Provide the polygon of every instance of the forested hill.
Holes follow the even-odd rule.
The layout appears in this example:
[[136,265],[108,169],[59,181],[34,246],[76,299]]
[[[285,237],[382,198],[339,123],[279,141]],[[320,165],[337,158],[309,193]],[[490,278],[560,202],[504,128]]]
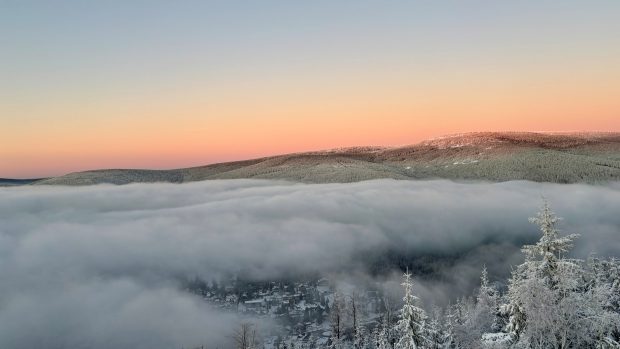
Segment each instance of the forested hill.
[[37,179],[12,179],[0,178],[0,186],[17,186],[30,184],[35,182],[44,180],[43,178]]
[[525,180],[541,182],[574,183],[580,182],[591,183],[620,180],[620,133],[528,133],[506,132],[482,132],[447,136],[425,141],[415,145],[399,147],[361,147],[282,155],[243,161],[215,164],[199,167],[170,170],[111,169],[80,172],[38,181],[33,184],[66,185],[85,185],[103,183],[124,184],[138,182],[172,182],[176,183],[215,179],[232,179],[249,178],[286,180],[311,183],[327,183],[350,182],[382,178],[405,179],[429,179],[438,178],[458,180],[485,180],[492,181]]

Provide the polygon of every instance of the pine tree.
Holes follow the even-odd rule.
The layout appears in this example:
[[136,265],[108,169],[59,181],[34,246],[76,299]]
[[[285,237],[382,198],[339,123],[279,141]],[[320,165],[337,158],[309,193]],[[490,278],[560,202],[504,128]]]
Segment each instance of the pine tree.
[[[561,238],[556,225],[560,220],[549,207],[548,202],[544,200],[543,205],[536,217],[530,218],[530,222],[539,226],[542,236],[535,245],[527,245],[522,248],[526,261],[515,269],[509,282],[508,305],[503,308],[509,315],[508,323],[506,328],[517,340],[530,322],[530,336],[533,331],[538,332],[537,336],[544,336],[544,331],[541,322],[545,323],[550,321],[552,307],[559,301],[554,293],[561,288],[561,293],[565,295],[576,285],[572,282],[572,273],[578,265],[564,258],[563,254],[569,251],[578,235],[574,233]],[[537,295],[533,297],[535,291]]]
[[563,255],[573,247],[573,242],[580,235],[576,234],[572,234],[562,237],[559,236],[559,231],[555,225],[562,219],[556,216],[554,212],[550,209],[548,202],[544,200],[543,205],[536,217],[529,218],[531,222],[539,226],[542,236],[535,245],[527,245],[522,248],[530,267],[533,267],[538,277],[542,279],[547,285],[554,287],[562,280],[558,280],[558,270],[561,266],[557,265],[561,261],[567,263]]
[[428,325],[429,333],[428,338],[430,343],[428,344],[429,349],[444,349],[449,347],[451,340],[451,334],[448,328],[447,323],[444,318],[444,314],[441,308],[434,306],[431,315],[432,315]]
[[400,337],[396,346],[399,349],[414,349],[425,348],[428,342],[427,335],[428,330],[426,322],[427,317],[423,309],[417,306],[418,301],[418,297],[413,294],[413,287],[411,274],[407,272],[404,274],[402,286],[404,287],[405,293],[403,298],[404,304],[401,311],[401,317],[397,324]]
[[486,266],[484,266],[481,275],[481,284],[476,297],[476,304],[474,309],[473,320],[476,326],[482,333],[499,330],[498,325],[497,318],[499,303],[499,296],[497,291],[489,283],[488,274]]
[[514,270],[510,282],[507,297],[509,303],[502,308],[510,315],[506,330],[511,333],[521,346],[541,348],[580,348],[607,347],[615,342],[614,333],[619,327],[620,322],[618,314],[607,310],[604,305],[609,297],[607,284],[594,277],[589,277],[583,266],[583,261],[569,259],[564,256],[570,250],[577,235],[573,234],[561,237],[556,227],[559,220],[545,202],[539,214],[530,220],[539,226],[542,233],[540,240],[534,245],[524,246],[523,250],[527,259]]
[[377,344],[377,349],[392,349],[392,347],[390,343],[390,329],[386,321],[385,318],[378,333]]
[[365,327],[358,324],[357,328],[355,329],[354,336],[354,348],[357,349],[366,349],[368,346],[368,335]]
[[521,299],[521,291],[524,278],[521,265],[514,270],[510,279],[509,280],[508,292],[506,295],[507,303],[500,307],[500,312],[504,314],[508,317],[507,323],[505,328],[506,332],[513,336],[514,340],[518,341],[526,326],[527,320]]

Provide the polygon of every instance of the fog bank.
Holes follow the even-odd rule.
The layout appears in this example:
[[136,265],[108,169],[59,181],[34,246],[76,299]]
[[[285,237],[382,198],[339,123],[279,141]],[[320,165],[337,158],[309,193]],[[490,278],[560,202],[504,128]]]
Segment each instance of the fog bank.
[[620,183],[603,186],[546,184],[526,182],[484,183],[457,183],[446,181],[404,181],[380,180],[347,184],[304,184],[251,180],[229,180],[181,184],[135,184],[120,186],[0,188],[0,348],[44,347],[49,348],[168,348],[225,342],[238,320],[230,314],[220,314],[178,287],[177,276],[214,278],[225,273],[242,271],[259,280],[305,273],[364,275],[370,269],[367,263],[388,254],[432,260],[446,258],[446,262],[431,263],[418,287],[421,297],[443,301],[473,286],[483,263],[491,267],[491,277],[505,274],[521,257],[517,247],[538,238],[538,230],[526,220],[537,212],[543,194],[563,220],[561,228],[568,233],[581,233],[574,252],[579,258],[595,251],[599,256],[620,255]]

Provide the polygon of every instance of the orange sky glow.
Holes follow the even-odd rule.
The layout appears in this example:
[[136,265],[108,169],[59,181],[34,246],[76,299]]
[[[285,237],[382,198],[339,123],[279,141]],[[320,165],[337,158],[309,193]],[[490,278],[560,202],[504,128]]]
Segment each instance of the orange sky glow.
[[[527,18],[537,29],[530,31],[517,25],[527,11],[513,19],[515,10],[498,6],[491,15],[501,18],[486,24],[459,22],[460,28],[437,29],[432,21],[417,24],[427,35],[417,35],[404,15],[401,19],[391,12],[379,13],[380,21],[358,22],[320,34],[292,26],[295,36],[285,37],[277,23],[262,37],[243,27],[224,40],[197,18],[195,31],[204,31],[180,44],[177,39],[149,41],[153,33],[145,31],[144,37],[130,37],[125,44],[110,40],[95,26],[82,37],[57,23],[52,11],[38,15],[47,18],[55,46],[64,50],[40,51],[34,58],[39,46],[23,44],[45,38],[43,31],[10,39],[11,54],[0,72],[9,77],[0,86],[4,99],[0,106],[0,178],[26,178],[52,176],[83,170],[103,168],[178,168],[285,153],[363,145],[393,146],[410,144],[445,134],[475,131],[620,131],[620,39],[614,34],[617,21],[600,9],[585,12],[578,6],[563,9],[550,23],[547,17]],[[447,15],[444,8],[427,8],[441,25]],[[129,29],[150,28],[151,23],[126,23]],[[471,43],[463,44],[457,34],[464,29]],[[89,47],[90,35],[105,44]],[[29,15],[33,10],[16,7],[13,12]],[[355,13],[359,18],[371,18],[365,9]],[[211,55],[211,46],[217,45],[220,55]],[[161,46],[172,45],[178,51],[165,51]],[[576,15],[588,17],[582,22],[572,20]],[[315,17],[330,25],[338,21]],[[516,22],[501,24],[503,16]],[[170,30],[184,31],[183,23]],[[147,42],[143,48],[131,46]],[[252,19],[268,22],[269,18]]]

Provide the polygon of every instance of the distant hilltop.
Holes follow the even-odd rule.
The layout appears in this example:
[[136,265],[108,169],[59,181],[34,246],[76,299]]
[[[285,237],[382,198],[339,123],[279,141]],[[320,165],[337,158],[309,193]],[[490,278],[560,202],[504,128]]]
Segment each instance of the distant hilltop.
[[[163,182],[180,183],[216,179],[273,179],[312,183],[335,183],[387,178],[407,180],[414,179],[484,180],[491,181],[526,180],[541,182],[572,183],[594,183],[620,180],[620,133],[548,133],[526,132],[477,132],[440,137],[409,146],[395,147],[357,147],[281,155],[242,161],[221,163],[197,167],[169,170],[112,169],[78,172],[46,179],[17,182],[12,185],[87,185],[104,183],[123,184],[142,182]],[[7,184],[11,180],[2,180],[0,184]]]

